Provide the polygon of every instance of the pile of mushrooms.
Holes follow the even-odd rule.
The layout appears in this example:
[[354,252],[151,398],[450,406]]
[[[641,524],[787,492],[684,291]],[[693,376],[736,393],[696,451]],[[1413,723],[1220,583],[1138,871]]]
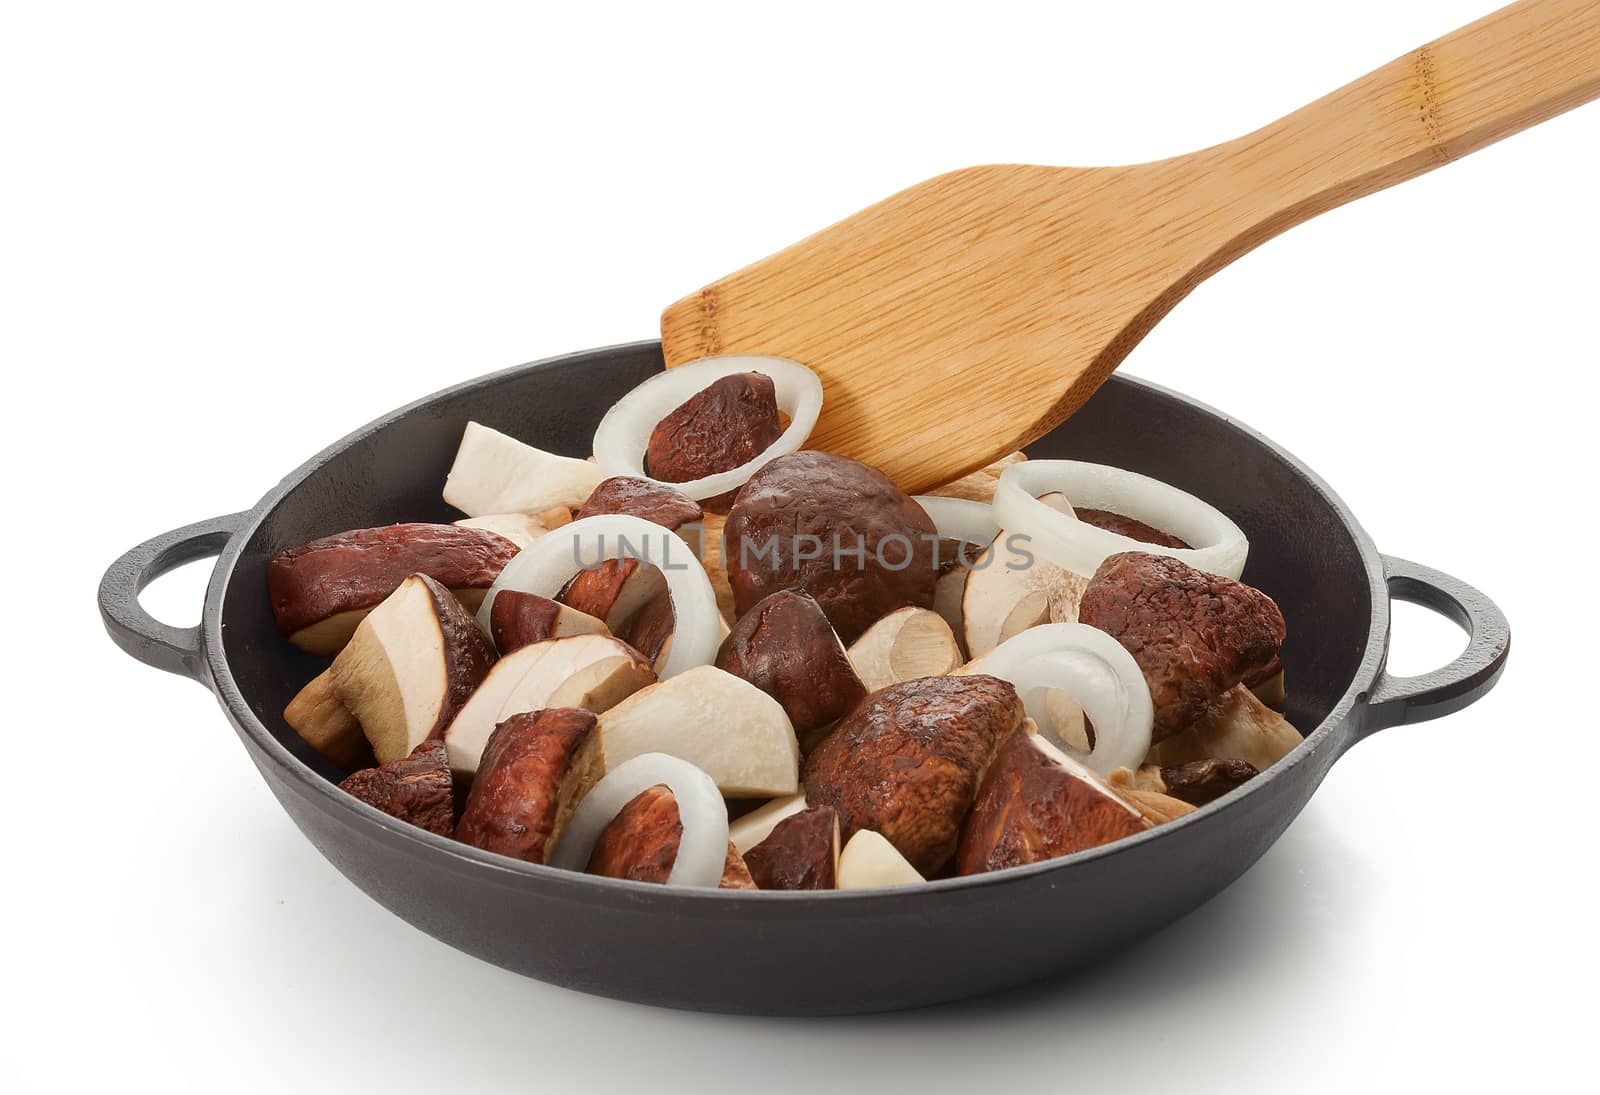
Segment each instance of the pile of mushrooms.
[[547,453],[480,422],[468,422],[442,497],[465,515],[453,524],[401,524],[342,532],[281,552],[267,568],[270,606],[286,640],[331,662],[289,703],[283,717],[304,742],[346,773],[342,789],[387,814],[490,852],[573,871],[673,886],[805,890],[872,888],[991,871],[1071,854],[1144,832],[1227,794],[1288,753],[1301,738],[1281,714],[1283,618],[1269,596],[1238,581],[1249,546],[1234,522],[1201,500],[1152,479],[1104,466],[1012,456],[916,498],[864,463],[804,447],[822,406],[822,383],[803,365],[777,358],[721,357],[662,372],[623,397],[597,428],[593,460]]

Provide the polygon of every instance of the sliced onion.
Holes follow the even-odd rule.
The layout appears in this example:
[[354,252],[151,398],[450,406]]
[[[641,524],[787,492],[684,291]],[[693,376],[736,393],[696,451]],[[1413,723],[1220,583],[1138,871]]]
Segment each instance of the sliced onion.
[[649,788],[664,784],[675,797],[682,827],[677,855],[665,884],[671,886],[718,887],[726,861],[729,827],[726,805],[714,781],[704,771],[682,759],[659,753],[644,753],[622,763],[605,775],[579,803],[548,862],[555,867],[583,872],[604,829],[630,801]]
[[[1039,553],[1058,565],[1084,576],[1091,576],[1107,556],[1130,550],[1173,557],[1207,573],[1237,579],[1244,569],[1249,543],[1241,529],[1219,510],[1196,497],[1151,477],[1104,465],[1064,460],[1029,460],[1009,466],[1001,475],[993,505],[997,520],[1006,529],[1031,536]],[[1189,543],[1191,548],[1178,549],[1145,543],[1095,526],[1054,510],[1040,501],[1038,495],[1062,491],[1074,507],[1105,509],[1140,521]]]
[[914,500],[922,507],[934,524],[940,537],[965,543],[985,546],[992,542],[1001,530],[991,505],[973,500],[938,496],[914,496]]
[[709,577],[690,546],[674,531],[632,515],[606,514],[581,519],[544,534],[512,558],[485,595],[477,617],[485,633],[491,633],[490,621],[493,603],[500,590],[509,589],[555,599],[575,574],[604,560],[624,557],[624,540],[630,556],[658,567],[666,581],[675,623],[671,650],[656,671],[661,679],[714,661],[720,642],[721,618]]
[[[1003,642],[977,662],[972,671],[1005,679],[1015,686],[1029,715],[1051,742],[1103,776],[1118,767],[1139,768],[1150,748],[1154,707],[1144,675],[1130,653],[1108,634],[1085,624],[1059,623],[1035,626]],[[1051,689],[1067,693],[1079,704],[1094,727],[1094,748],[1086,753],[1054,733],[1047,703]]]
[[821,410],[823,394],[821,381],[813,371],[792,360],[770,356],[740,355],[707,358],[664,371],[641,383],[611,407],[595,432],[593,446],[597,464],[606,475],[649,479],[643,464],[649,439],[658,424],[688,399],[724,376],[757,371],[773,380],[778,408],[789,416],[789,425],[775,442],[762,453],[736,468],[685,482],[665,484],[696,500],[705,500],[737,489],[772,459],[800,450],[814,428]]

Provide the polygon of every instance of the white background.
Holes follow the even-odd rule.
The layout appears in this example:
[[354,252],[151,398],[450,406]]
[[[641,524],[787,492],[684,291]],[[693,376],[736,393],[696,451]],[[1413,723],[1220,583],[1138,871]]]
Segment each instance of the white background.
[[[1536,1085],[1590,1074],[1593,933],[1593,501],[1600,106],[1581,110],[1274,240],[1201,287],[1135,351],[1125,367],[1226,409],[1289,446],[1339,489],[1384,549],[1452,571],[1495,596],[1514,622],[1516,653],[1497,693],[1446,722],[1384,732],[1344,759],[1284,839],[1228,893],[1136,951],[1079,978],[961,1006],[883,1017],[805,1022],[679,1014],[590,998],[524,980],[452,951],[379,909],[322,861],[276,806],[205,690],[136,665],[104,639],[91,596],[103,566],[145,535],[250,504],[311,452],[391,407],[469,376],[568,350],[651,336],[664,303],[901,187],[946,169],[980,162],[1129,163],[1184,151],[1243,133],[1484,12],[1488,0],[1349,0],[1336,6],[1217,0],[1202,4],[734,5],[644,12],[575,5],[8,5],[0,28],[0,338],[5,380],[8,774],[3,1055],[10,1088],[97,1091],[116,1086],[248,1090],[804,1090],[1285,1091]],[[1460,648],[1459,631],[1416,610],[1397,616],[1397,667],[1431,669]],[[145,600],[176,624],[196,619],[205,565],[155,586]]]

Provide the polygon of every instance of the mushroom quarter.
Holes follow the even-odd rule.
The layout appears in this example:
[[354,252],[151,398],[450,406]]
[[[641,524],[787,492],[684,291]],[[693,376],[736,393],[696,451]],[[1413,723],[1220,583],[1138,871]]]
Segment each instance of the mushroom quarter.
[[842,841],[847,842],[860,829],[880,832],[924,877],[934,875],[954,854],[962,822],[973,804],[982,777],[1004,741],[1024,723],[1025,711],[1014,687],[996,677],[977,675],[914,679],[874,692],[856,706],[808,756],[804,769],[806,800],[811,806],[829,805],[838,812]]

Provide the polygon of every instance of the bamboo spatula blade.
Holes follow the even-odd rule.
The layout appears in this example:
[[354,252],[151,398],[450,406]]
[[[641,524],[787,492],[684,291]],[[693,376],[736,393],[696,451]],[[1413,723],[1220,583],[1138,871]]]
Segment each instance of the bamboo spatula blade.
[[1323,211],[1415,176],[1600,95],[1600,0],[1523,0],[1415,51],[1251,135],[1199,152],[1129,167],[1068,168],[997,164],[954,171],[911,187],[667,307],[660,322],[667,365],[733,352],[795,358],[820,373],[825,387],[824,413],[808,445],[872,462],[913,493],[947,481],[1042,436],[1081,406],[1151,328],[1204,278],[1267,239]]

